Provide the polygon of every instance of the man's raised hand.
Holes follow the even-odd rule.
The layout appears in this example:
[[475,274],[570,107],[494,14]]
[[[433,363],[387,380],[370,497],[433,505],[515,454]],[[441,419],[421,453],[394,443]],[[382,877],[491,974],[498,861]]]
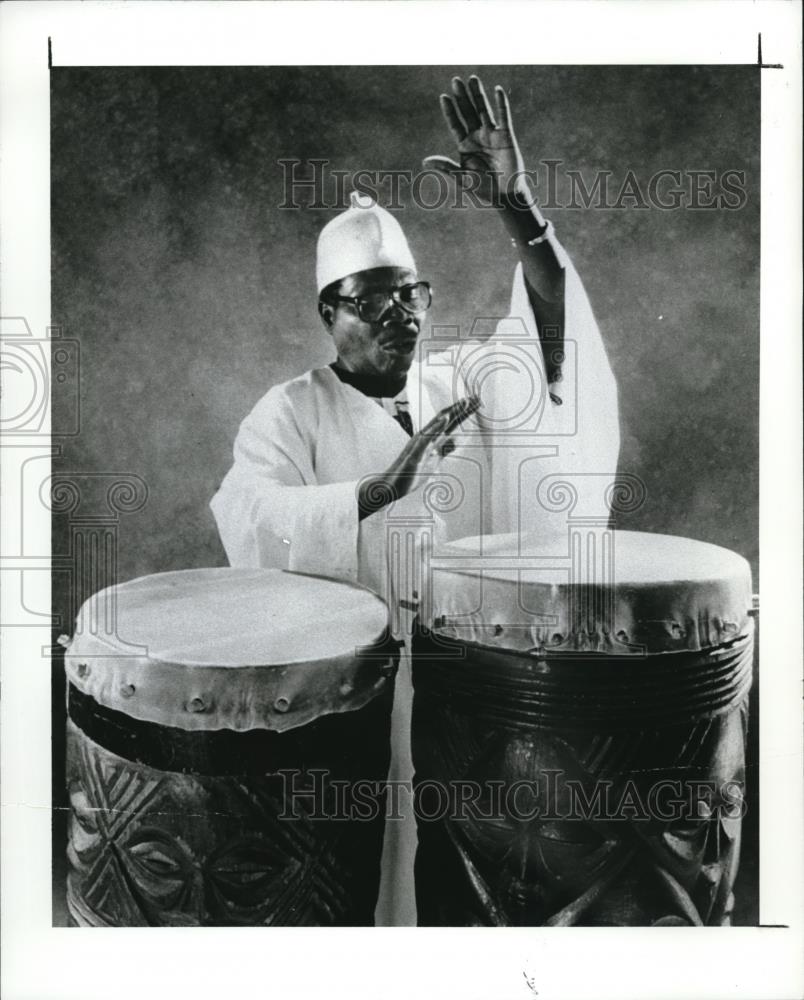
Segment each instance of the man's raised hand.
[[527,197],[528,192],[524,176],[524,162],[514,133],[508,99],[502,87],[495,87],[496,118],[492,110],[481,81],[477,76],[470,76],[468,87],[460,77],[452,78],[452,95],[442,94],[440,99],[443,116],[451,133],[457,144],[460,162],[441,156],[429,156],[423,161],[425,166],[434,168],[452,177],[468,192],[474,193],[479,201],[488,205],[499,205],[502,198]]

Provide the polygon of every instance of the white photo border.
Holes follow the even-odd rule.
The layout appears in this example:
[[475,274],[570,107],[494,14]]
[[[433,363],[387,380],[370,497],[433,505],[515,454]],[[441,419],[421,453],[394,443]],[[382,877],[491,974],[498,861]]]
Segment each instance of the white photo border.
[[[761,927],[721,929],[505,929],[174,929],[76,933],[51,926],[51,864],[50,663],[40,652],[50,641],[49,627],[5,628],[2,635],[2,994],[12,1000],[191,995],[200,999],[245,991],[249,996],[356,997],[461,996],[462,1000],[571,997],[773,998],[804,995],[802,898],[801,513],[801,6],[786,2],[570,2],[322,2],[307,3],[9,2],[0,7],[0,315],[26,317],[34,336],[45,336],[50,323],[48,38],[55,66],[126,65],[544,64],[745,64],[757,61],[759,33],[764,60],[780,67],[762,69],[761,355],[760,539],[762,564],[761,837]],[[1,570],[13,569],[24,556],[17,537],[22,513],[10,479],[3,486]],[[413,7],[430,27],[413,49],[401,49],[390,42]],[[25,605],[50,607],[49,572],[27,574]],[[24,511],[27,521],[49,552],[49,512]],[[3,588],[3,621],[8,621],[10,589]]]

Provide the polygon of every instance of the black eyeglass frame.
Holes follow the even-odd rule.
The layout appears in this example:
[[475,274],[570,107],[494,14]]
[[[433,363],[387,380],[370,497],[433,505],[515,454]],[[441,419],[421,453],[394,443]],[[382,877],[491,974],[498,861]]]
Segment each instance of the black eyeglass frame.
[[[389,307],[390,302],[395,303],[407,312],[411,314],[428,310],[432,303],[432,287],[428,281],[417,281],[390,289],[385,290],[386,304],[378,315],[372,319],[365,316],[363,312],[367,296],[344,296],[334,293],[330,297],[333,302],[348,302],[354,306],[360,319],[364,322],[375,322]],[[399,296],[405,289],[425,287],[428,297],[428,303],[422,308],[411,308],[410,304],[401,301]],[[380,294],[380,290],[368,294],[374,295]]]

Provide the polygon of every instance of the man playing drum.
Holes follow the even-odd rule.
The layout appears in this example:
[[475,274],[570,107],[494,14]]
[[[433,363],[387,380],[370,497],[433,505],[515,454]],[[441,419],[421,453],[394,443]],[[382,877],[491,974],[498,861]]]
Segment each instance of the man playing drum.
[[[615,475],[619,445],[616,387],[582,283],[529,189],[505,91],[497,86],[493,108],[478,77],[453,79],[451,95],[441,97],[442,112],[458,148],[459,162],[435,155],[424,163],[452,177],[475,202],[500,218],[520,258],[513,281],[511,309],[490,340],[416,357],[432,290],[420,274],[397,219],[369,199],[353,195],[351,207],[326,225],[319,237],[316,270],[319,314],[336,350],[336,361],[269,390],[242,423],[234,447],[234,463],[211,504],[229,561],[235,567],[276,567],[360,582],[383,596],[393,608],[413,607],[419,596],[418,569],[405,561],[409,525],[435,545],[453,538],[508,531],[553,530],[548,513],[518,499],[530,494],[531,477],[558,472]],[[397,682],[394,720],[397,760],[391,776],[409,778],[408,733],[410,682],[404,663]],[[416,923],[410,886],[397,893],[387,878],[378,912],[380,922]],[[394,845],[401,824],[388,823],[385,843],[397,871],[410,867],[413,844],[409,835]],[[436,476],[447,485],[452,502],[436,505],[427,489]],[[418,541],[409,559],[417,560]]]

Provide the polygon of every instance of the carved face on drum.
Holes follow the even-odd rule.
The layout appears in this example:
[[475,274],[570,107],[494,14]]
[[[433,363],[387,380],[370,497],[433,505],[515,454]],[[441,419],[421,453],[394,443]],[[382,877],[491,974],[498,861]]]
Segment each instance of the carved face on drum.
[[468,817],[459,823],[466,847],[475,852],[477,881],[485,882],[490,922],[520,926],[538,925],[562,910],[567,899],[582,896],[602,873],[620,865],[624,853],[621,845],[590,825],[565,818],[570,811],[566,783],[566,756],[561,747],[542,741],[538,748],[530,737],[510,735],[477,761],[470,774],[480,788],[494,789],[494,775],[506,774],[501,800],[493,803],[494,791],[478,800],[478,816],[496,815],[490,822]]
[[[140,579],[115,588],[115,605],[128,642],[169,651],[174,660],[138,657],[134,665],[123,653],[97,654],[91,630],[79,630],[69,657],[67,772],[71,809],[69,842],[68,911],[78,926],[163,926],[370,925],[377,899],[384,815],[372,789],[388,775],[392,686],[386,675],[396,666],[391,651],[374,640],[385,635],[388,607],[370,592],[323,580],[264,570],[207,569]],[[307,652],[317,641],[307,610],[312,592],[338,620],[351,614],[355,629],[338,634],[347,654],[330,658],[332,620],[324,621],[321,652],[312,663],[296,662],[299,630],[287,622],[287,605],[299,612]],[[359,822],[336,812],[328,798],[359,781],[368,783],[369,818]],[[187,622],[230,621],[244,613],[249,628],[211,629],[201,654]],[[286,646],[272,634],[273,607],[283,610]],[[199,654],[218,665],[196,669]],[[316,787],[308,788],[310,775],[327,775]],[[258,664],[269,663],[242,670],[225,664]],[[354,649],[373,654],[357,659]]]
[[[105,788],[117,801],[105,801],[100,784],[73,782],[70,792],[72,811],[69,849],[71,901],[74,905],[78,897],[88,922],[130,926],[235,925],[281,922],[285,911],[306,908],[312,882],[310,861],[294,854],[292,846],[269,836],[277,827],[271,824],[271,807],[244,785],[239,788],[213,780],[202,782],[179,775],[156,776],[143,770],[121,769],[118,782],[111,781],[106,766]],[[216,823],[186,823],[187,814],[205,815],[217,815]],[[101,759],[88,761],[87,778]],[[225,799],[238,798],[236,805]]]
[[[540,743],[514,736],[500,747],[502,753],[489,755],[487,775],[507,773],[507,790],[520,789],[507,803],[507,814],[489,823],[466,820],[461,823],[466,848],[473,851],[476,884],[486,883],[484,892],[492,921],[513,925],[547,925],[640,926],[652,924],[700,925],[715,911],[730,912],[729,894],[736,868],[740,823],[735,803],[723,801],[721,790],[737,784],[742,772],[742,761],[719,759],[714,747],[697,746],[703,752],[694,771],[672,786],[682,789],[681,797],[666,796],[661,808],[674,818],[663,824],[651,813],[651,786],[636,775],[609,773],[608,795],[595,802],[596,780],[578,767],[574,754],[562,740]],[[591,805],[588,818],[578,813]],[[538,789],[540,802],[527,789]]]
[[71,760],[77,765],[70,782],[71,815],[68,896],[74,921],[84,926],[207,926],[302,925],[354,923],[372,918],[375,890],[363,887],[354,860],[377,851],[383,829],[366,822],[354,831],[354,844],[344,852],[342,824],[309,823],[302,817],[282,818],[282,783],[277,777],[276,788],[266,779],[201,778],[177,773],[167,773],[125,762],[75,732]]
[[[739,791],[743,775],[742,731],[744,711],[661,732],[581,734],[541,732],[536,735],[489,727],[447,710],[451,740],[431,758],[427,773],[439,772],[439,784],[453,789],[452,815],[419,824],[421,849],[417,862],[417,880],[421,886],[436,885],[439,891],[419,893],[421,923],[515,926],[607,926],[694,925],[728,922],[739,847],[740,814]],[[419,814],[432,815],[426,782],[420,783]],[[657,765],[657,761],[676,760],[674,768]],[[460,806],[454,794],[464,788]]]

